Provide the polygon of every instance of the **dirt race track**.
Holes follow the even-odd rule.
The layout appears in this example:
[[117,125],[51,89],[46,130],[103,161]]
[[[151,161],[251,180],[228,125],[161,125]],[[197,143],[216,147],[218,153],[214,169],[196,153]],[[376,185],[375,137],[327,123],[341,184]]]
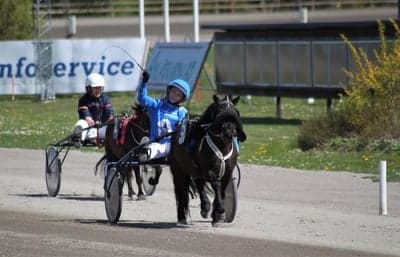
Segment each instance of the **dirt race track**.
[[0,149],[0,256],[279,256],[400,256],[400,183],[388,183],[388,216],[379,216],[379,184],[363,176],[345,172],[304,171],[262,166],[241,165],[242,181],[239,190],[239,209],[234,223],[220,228],[211,228],[210,221],[202,219],[199,214],[198,199],[191,201],[193,226],[189,228],[176,227],[175,199],[169,170],[165,168],[159,185],[154,195],[142,201],[124,199],[121,221],[117,226],[108,225],[103,203],[102,177],[93,175],[93,166],[102,154],[72,151],[64,163],[60,194],[55,198],[47,197],[44,173],[44,151],[12,149]]

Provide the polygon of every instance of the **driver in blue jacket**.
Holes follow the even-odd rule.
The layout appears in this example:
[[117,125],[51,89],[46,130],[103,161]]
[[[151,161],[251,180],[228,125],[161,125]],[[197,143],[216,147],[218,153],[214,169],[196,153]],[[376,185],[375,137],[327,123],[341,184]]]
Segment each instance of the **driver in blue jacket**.
[[[179,105],[190,98],[190,86],[185,80],[179,79],[172,80],[167,84],[166,91],[166,96],[162,98],[154,98],[148,95],[146,83],[147,83],[151,75],[145,70],[142,75],[142,81],[138,88],[137,97],[138,102],[146,108],[149,113],[150,119],[150,140],[167,134],[176,130],[176,126],[187,116],[187,109]],[[160,142],[151,142],[146,148],[148,149],[147,160],[158,158],[166,157],[171,149],[171,136],[160,138]]]

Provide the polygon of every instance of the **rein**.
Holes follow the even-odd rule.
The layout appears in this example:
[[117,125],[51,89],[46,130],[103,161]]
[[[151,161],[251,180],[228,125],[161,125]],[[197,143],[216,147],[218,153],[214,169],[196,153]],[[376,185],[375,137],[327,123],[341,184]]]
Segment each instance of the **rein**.
[[231,150],[224,156],[222,152],[220,150],[212,140],[208,132],[207,133],[202,139],[200,143],[199,150],[200,152],[203,146],[204,140],[205,138],[206,142],[211,149],[219,160],[220,160],[220,168],[218,174],[217,179],[221,179],[224,176],[225,172],[225,161],[231,158],[231,157],[233,153],[233,144],[231,144]]
[[[142,131],[143,134],[145,134],[149,132],[147,129],[145,129],[141,126],[140,125],[133,122],[130,123],[130,124],[138,129]],[[131,130],[130,128],[130,135],[131,137],[138,146],[140,143],[140,141],[136,138],[134,133],[132,128]]]

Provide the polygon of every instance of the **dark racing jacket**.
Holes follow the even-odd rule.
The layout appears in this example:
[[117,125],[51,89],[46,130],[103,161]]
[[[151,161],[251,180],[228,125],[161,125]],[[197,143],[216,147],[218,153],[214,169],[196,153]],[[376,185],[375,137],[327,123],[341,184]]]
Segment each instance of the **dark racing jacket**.
[[86,93],[79,99],[78,108],[79,119],[84,119],[87,117],[91,117],[95,122],[99,122],[104,123],[114,116],[114,113],[110,98],[106,94],[102,94],[99,98],[95,97],[88,93]]

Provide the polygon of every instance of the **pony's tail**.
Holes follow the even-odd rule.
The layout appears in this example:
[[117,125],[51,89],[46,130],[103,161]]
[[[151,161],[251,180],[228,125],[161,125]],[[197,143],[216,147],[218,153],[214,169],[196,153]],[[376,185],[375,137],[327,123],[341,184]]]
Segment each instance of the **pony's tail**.
[[96,164],[94,170],[94,175],[97,176],[98,169],[102,162],[106,159],[106,155],[103,155]]

